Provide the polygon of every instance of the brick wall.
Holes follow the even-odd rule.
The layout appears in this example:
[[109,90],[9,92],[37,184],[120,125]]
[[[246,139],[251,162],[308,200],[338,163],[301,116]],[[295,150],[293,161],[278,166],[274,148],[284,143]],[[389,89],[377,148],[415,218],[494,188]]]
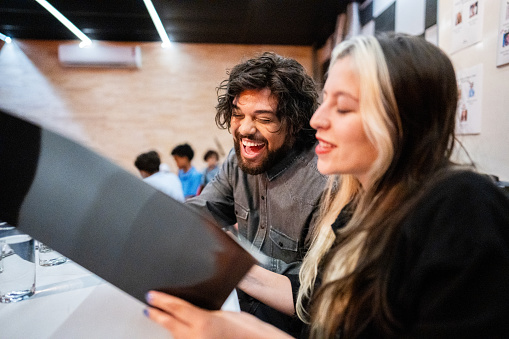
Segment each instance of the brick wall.
[[[67,42],[26,40],[3,46],[0,55],[0,106],[70,137],[91,148],[137,175],[133,162],[137,154],[156,148],[170,168],[177,170],[169,151],[178,143],[189,142],[195,150],[195,165],[199,168],[205,167],[201,157],[208,148],[222,148],[226,153],[232,147],[231,138],[228,132],[217,128],[215,122],[216,87],[226,76],[226,71],[242,59],[264,51],[271,51],[297,59],[311,73],[313,68],[311,47],[299,46],[224,45],[204,44],[175,44],[169,49],[162,49],[159,43],[137,43],[142,49],[142,68],[135,70],[122,69],[64,68],[58,62],[58,45]],[[115,45],[135,45],[128,43],[119,43]]]

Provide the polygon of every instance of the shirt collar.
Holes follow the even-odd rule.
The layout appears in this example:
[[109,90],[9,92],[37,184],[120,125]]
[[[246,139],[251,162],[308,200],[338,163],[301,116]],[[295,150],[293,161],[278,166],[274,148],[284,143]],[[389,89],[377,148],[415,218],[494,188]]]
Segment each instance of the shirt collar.
[[303,151],[299,151],[294,147],[292,147],[282,160],[277,163],[266,172],[267,178],[270,181],[277,177],[278,176],[291,166],[296,160],[302,152]]

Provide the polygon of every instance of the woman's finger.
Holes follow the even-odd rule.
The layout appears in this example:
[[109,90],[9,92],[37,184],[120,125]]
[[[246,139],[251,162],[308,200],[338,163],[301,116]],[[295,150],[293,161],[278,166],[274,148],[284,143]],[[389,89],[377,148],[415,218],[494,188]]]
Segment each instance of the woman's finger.
[[287,334],[247,313],[239,312],[213,311],[203,310],[179,298],[155,291],[152,291],[147,294],[147,301],[153,306],[158,308],[149,308],[146,312],[147,316],[171,332],[174,339],[185,339],[189,338],[198,339],[220,338],[223,339],[235,339],[240,337],[259,338],[291,338]]
[[148,308],[144,310],[146,316],[163,327],[171,332],[174,339],[184,338],[188,338],[188,336],[190,329],[188,324],[181,321],[171,315],[160,310],[155,308]]
[[147,312],[148,317],[153,320],[170,331],[175,339],[186,338],[216,338],[221,337],[213,334],[215,325],[221,325],[211,320],[214,316],[212,312],[200,309],[192,304],[177,297],[172,296],[165,293],[154,291],[150,291],[147,295],[147,299],[148,303],[157,308],[150,308]]
[[160,309],[174,317],[178,320],[184,323],[189,325],[189,319],[195,319],[203,311],[199,308],[186,301],[181,299],[162,292],[154,291],[150,291],[147,295],[146,299],[149,304]]

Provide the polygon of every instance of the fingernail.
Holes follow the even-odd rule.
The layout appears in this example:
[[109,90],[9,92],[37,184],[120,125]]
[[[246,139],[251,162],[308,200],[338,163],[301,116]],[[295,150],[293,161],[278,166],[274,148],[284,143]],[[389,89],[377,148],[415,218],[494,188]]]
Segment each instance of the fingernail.
[[148,303],[150,303],[150,302],[152,299],[152,294],[151,296],[150,292],[148,292],[145,294],[145,298]]
[[146,317],[150,316],[149,315],[149,313],[148,309],[144,309],[143,312]]

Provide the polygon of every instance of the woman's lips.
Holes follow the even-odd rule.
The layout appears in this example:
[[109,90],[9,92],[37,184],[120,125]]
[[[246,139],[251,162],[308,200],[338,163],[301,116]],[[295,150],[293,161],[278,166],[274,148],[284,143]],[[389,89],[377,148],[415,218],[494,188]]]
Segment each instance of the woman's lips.
[[333,150],[336,146],[323,140],[324,139],[317,139],[319,143],[318,144],[315,149],[316,154],[321,155],[319,154],[324,154],[328,153]]

